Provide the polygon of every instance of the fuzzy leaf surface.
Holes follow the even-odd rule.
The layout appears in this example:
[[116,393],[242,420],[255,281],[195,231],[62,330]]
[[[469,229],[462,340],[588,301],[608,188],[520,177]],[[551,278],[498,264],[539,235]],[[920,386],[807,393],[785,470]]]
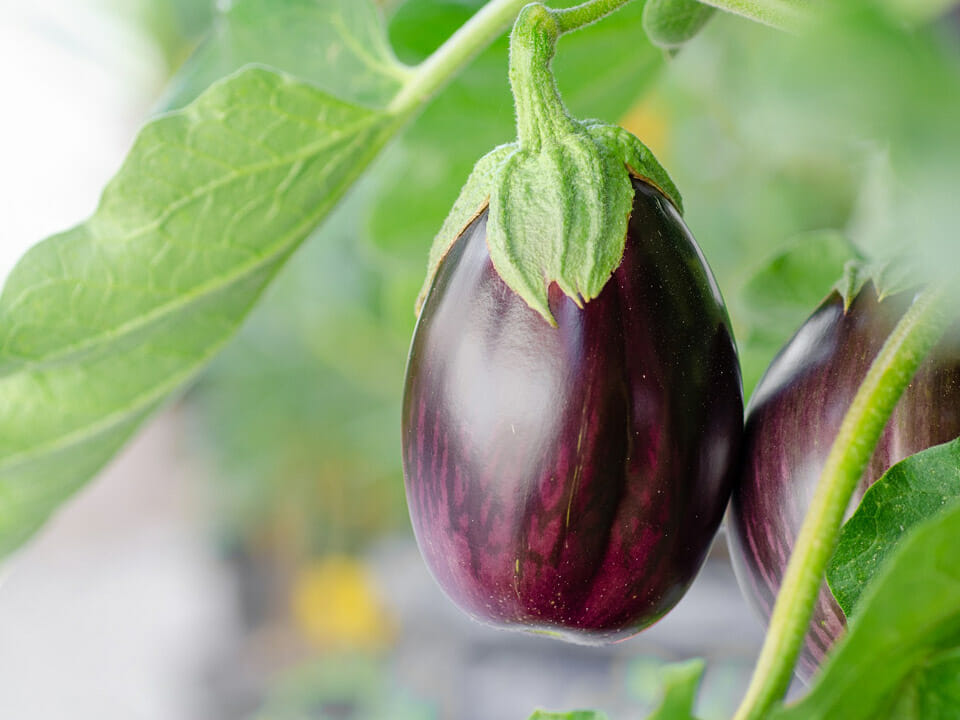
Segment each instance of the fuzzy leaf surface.
[[263,64],[308,80],[335,96],[368,106],[381,107],[397,92],[408,70],[396,58],[388,41],[381,12],[372,0],[234,0],[229,3],[220,3],[212,33],[180,70],[161,104],[165,108],[181,107],[214,82],[249,64]]
[[12,272],[0,297],[0,434],[0,556],[24,541],[69,494],[100,468],[151,412],[194,376],[234,333],[275,272],[329,211],[394,130],[393,121],[381,113],[338,99],[288,76],[253,67],[216,84],[185,109],[157,119],[143,128],[120,171],[106,188],[97,211],[87,222],[38,244],[26,254]]

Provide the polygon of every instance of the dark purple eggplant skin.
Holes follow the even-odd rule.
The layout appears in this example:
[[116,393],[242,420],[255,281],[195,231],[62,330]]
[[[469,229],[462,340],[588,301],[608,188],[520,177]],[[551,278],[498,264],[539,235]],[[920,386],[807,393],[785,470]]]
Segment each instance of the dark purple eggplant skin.
[[476,218],[458,239],[442,263],[421,312],[410,351],[402,413],[403,458],[408,504],[415,534],[424,559],[446,595],[475,619],[494,626],[541,632],[582,644],[601,644],[629,637],[663,616],[680,599],[701,566],[729,498],[743,421],[741,377],[733,336],[720,293],[703,256],[672,204],[657,190],[638,180],[623,260],[598,297],[580,307],[551,285],[548,301],[559,327],[552,327],[505,284],[492,266],[486,244],[486,211]]
[[[908,308],[914,294],[902,293],[879,300],[873,285],[865,286],[846,311],[840,294],[832,293],[779,353],[759,383],[748,408],[739,476],[732,499],[728,535],[732,559],[741,589],[764,619],[768,621],[787,563],[832,444],[855,393],[890,332]],[[925,361],[895,409],[852,500],[848,514],[854,511],[867,488],[891,466],[911,454],[960,436],[960,351],[954,330]],[[811,677],[846,624],[844,616],[825,582],[821,589],[796,672],[805,681]]]

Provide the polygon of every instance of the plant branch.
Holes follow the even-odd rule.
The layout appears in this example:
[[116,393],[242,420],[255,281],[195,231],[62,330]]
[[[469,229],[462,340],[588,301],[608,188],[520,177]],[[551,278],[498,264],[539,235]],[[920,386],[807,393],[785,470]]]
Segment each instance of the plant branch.
[[834,551],[840,527],[854,491],[873,453],[881,434],[902,394],[926,356],[936,344],[952,320],[951,307],[943,291],[928,291],[919,296],[888,338],[869,370],[845,416],[829,454],[809,510],[804,520],[782,582],[763,647],[748,690],[733,720],[759,720],[785,695],[791,679],[794,666],[806,633],[827,564]]
[[492,0],[486,4],[425,60],[416,67],[412,75],[389,104],[388,111],[400,117],[416,110],[428,99],[445,85],[481,51],[496,39],[511,23],[519,11],[530,0]]
[[591,0],[570,8],[551,11],[557,22],[560,34],[564,34],[593,23],[613,12],[629,2],[631,0]]
[[[398,117],[404,117],[414,112],[445,85],[479,53],[503,32],[529,0],[491,0],[462,26],[442,45],[416,68],[389,104],[387,110]],[[572,31],[596,21],[626,4],[629,0],[590,0],[580,5],[566,9],[549,11],[555,16],[560,35]]]

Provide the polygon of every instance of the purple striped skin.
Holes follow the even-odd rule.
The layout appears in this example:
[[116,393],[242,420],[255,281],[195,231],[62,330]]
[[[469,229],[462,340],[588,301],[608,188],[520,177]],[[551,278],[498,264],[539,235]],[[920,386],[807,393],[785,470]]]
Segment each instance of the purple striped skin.
[[[878,301],[873,285],[866,286],[845,314],[842,298],[833,292],[773,361],[754,393],[748,409],[740,475],[732,500],[728,536],[733,562],[742,590],[761,615],[768,621],[785,568],[835,435],[858,388],[889,333],[909,306],[912,294],[905,293]],[[895,463],[912,454],[960,436],[960,350],[953,332],[928,358],[896,407],[847,511],[854,511],[867,488]],[[846,623],[825,582],[821,589],[796,673],[804,680],[809,680]]]
[[559,327],[552,327],[504,284],[492,266],[485,243],[486,211],[467,228],[444,259],[423,308],[411,346],[403,407],[403,454],[408,504],[418,544],[429,568],[447,595],[473,618],[495,626],[542,632],[582,644],[600,644],[627,638],[659,619],[679,600],[701,566],[729,498],[743,419],[740,369],[725,308],[708,266],[675,209],[656,189],[635,180],[636,193],[623,261],[599,296],[580,308],[553,285],[548,299]]

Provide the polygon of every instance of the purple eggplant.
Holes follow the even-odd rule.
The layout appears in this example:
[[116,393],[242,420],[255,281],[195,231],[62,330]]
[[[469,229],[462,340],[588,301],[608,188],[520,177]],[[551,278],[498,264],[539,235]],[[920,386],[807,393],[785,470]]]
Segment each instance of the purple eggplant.
[[[879,301],[873,285],[866,285],[847,310],[838,292],[830,295],[775,358],[756,390],[748,408],[741,466],[733,496],[728,534],[734,565],[743,592],[764,618],[769,619],[785,568],[835,436],[859,386],[886,339],[911,302],[912,293],[901,293]],[[960,349],[952,332],[923,364],[896,408],[851,502],[850,513],[855,509],[865,490],[891,466],[911,454],[960,436]],[[825,584],[821,589],[798,667],[799,676],[809,679],[845,626],[845,617]]]
[[475,619],[493,625],[546,633],[584,644],[599,644],[629,637],[659,619],[678,602],[700,567],[728,502],[743,423],[741,379],[732,332],[719,290],[700,251],[674,207],[657,189],[637,180],[623,260],[598,297],[581,307],[551,285],[548,302],[559,327],[552,327],[505,284],[492,265],[486,245],[486,211],[478,216],[461,234],[441,264],[421,312],[409,356],[403,410],[403,459],[409,510],[420,549],[432,573],[449,597]]

